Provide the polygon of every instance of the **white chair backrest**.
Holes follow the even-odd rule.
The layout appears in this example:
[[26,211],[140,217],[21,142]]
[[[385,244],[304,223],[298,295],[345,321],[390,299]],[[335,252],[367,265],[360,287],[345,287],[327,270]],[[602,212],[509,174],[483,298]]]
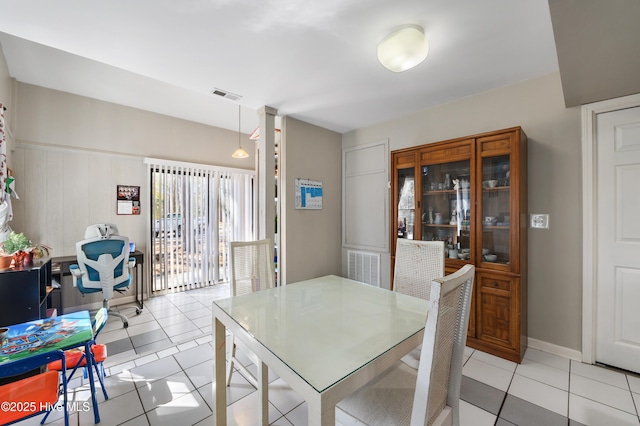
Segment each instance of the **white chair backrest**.
[[230,262],[230,278],[231,296],[234,296],[260,290],[268,289],[274,287],[275,280],[274,267],[274,254],[273,247],[269,239],[255,241],[233,242],[229,242]]
[[82,273],[82,286],[86,288],[101,288],[105,299],[111,299],[113,295],[113,286],[117,285],[129,280],[129,241],[128,237],[111,234],[107,240],[99,236],[83,240],[76,244],[77,260],[78,266]]
[[108,309],[104,308],[99,309],[94,317],[93,324],[94,340],[107,322],[108,318]]
[[398,238],[396,248],[394,274],[393,289],[398,292],[427,300],[429,300],[431,283],[434,280],[444,276],[444,243],[441,241],[417,241]]
[[453,408],[453,424],[458,425],[459,401],[462,367],[462,362],[468,327],[471,295],[475,270],[474,265],[466,265],[455,273],[436,280],[431,284],[430,308],[426,323],[414,398],[411,425],[420,425],[431,424],[447,404]]
[[116,225],[111,223],[103,223],[91,225],[86,228],[84,238],[89,239],[96,237],[104,239],[108,239],[112,235],[119,235],[118,229]]

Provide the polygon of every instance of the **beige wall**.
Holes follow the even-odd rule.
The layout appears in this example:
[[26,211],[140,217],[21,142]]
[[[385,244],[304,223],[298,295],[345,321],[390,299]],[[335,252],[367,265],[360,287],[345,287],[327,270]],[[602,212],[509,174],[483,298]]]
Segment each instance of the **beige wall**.
[[0,102],[9,109],[11,102],[11,77],[10,79],[8,68],[4,54],[1,49],[1,44],[0,46]]
[[[529,213],[548,213],[550,217],[550,230],[529,230],[528,337],[574,350],[581,349],[582,238],[581,155],[581,120],[579,108],[565,109],[559,73],[555,73],[537,79],[498,89],[444,105],[425,110],[416,114],[382,124],[353,131],[343,135],[343,148],[388,138],[392,150],[520,125],[528,136],[529,176]],[[384,257],[383,279],[388,280],[389,255]],[[362,206],[362,214],[366,214],[367,206]]]
[[9,161],[11,158],[11,151],[13,147],[13,137],[12,139],[13,131],[13,96],[14,92],[13,89],[15,82],[10,76],[6,60],[2,51],[2,47],[0,44],[0,103],[8,110],[4,111],[5,125],[6,126],[5,133],[5,138],[7,145],[7,156]]
[[[18,232],[24,232],[31,240],[52,246],[54,256],[75,254],[75,242],[82,238],[86,225],[98,222],[112,222],[142,250],[146,247],[149,206],[148,178],[142,158],[150,157],[249,169],[255,167],[253,158],[242,160],[231,159],[231,155],[237,144],[237,133],[192,122],[22,83],[17,83],[15,140],[16,146],[13,160],[10,164],[16,172],[16,190],[21,198],[13,203],[15,216],[11,226]],[[116,188],[118,184],[141,186],[142,215],[138,216],[116,215]]]
[[[253,157],[244,160],[234,159],[230,156],[237,147],[237,132],[188,121],[163,115],[32,85],[18,83],[18,125],[16,139],[26,142],[123,154],[250,169],[254,167]],[[251,155],[253,147],[245,144]]]
[[[342,201],[341,134],[290,118],[286,117],[282,120],[283,140],[280,156],[284,166],[281,170],[281,247],[286,252],[285,263],[281,265],[281,276],[285,284],[329,274],[339,275],[341,271],[341,229]],[[308,179],[321,181],[323,185],[323,206],[321,210],[295,210],[294,198],[296,178]]]

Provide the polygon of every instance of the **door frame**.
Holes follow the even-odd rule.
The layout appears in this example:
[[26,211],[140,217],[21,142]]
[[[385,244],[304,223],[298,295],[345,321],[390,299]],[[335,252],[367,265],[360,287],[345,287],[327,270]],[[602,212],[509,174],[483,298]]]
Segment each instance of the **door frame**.
[[583,195],[583,246],[582,267],[583,275],[582,298],[582,362],[591,364],[595,363],[596,331],[597,285],[596,281],[597,273],[597,241],[596,234],[597,228],[596,159],[596,131],[597,115],[603,113],[640,106],[640,94],[618,98],[589,104],[582,106],[582,173]]

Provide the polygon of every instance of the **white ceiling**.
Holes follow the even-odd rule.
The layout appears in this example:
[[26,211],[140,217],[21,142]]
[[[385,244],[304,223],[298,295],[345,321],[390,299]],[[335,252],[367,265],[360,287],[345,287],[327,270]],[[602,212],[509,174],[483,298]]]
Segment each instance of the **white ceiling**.
[[[12,78],[24,82],[234,130],[238,127],[238,103],[209,94],[215,87],[241,95],[243,132],[250,132],[257,124],[256,110],[265,105],[276,108],[281,116],[288,115],[341,133],[403,116],[422,109],[559,70],[548,4],[545,0],[117,0],[0,0],[0,40]],[[382,67],[376,59],[376,43],[398,26],[411,23],[423,26],[431,47],[426,61],[414,69],[396,75]]]

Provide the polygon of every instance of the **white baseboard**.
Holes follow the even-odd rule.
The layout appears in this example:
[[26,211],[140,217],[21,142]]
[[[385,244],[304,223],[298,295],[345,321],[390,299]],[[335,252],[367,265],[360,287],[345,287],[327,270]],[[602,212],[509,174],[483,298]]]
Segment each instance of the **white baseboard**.
[[573,360],[577,361],[582,362],[582,355],[581,351],[576,350],[564,347],[546,342],[531,338],[528,338],[528,347],[534,349],[564,357]]
[[[73,306],[67,306],[63,308],[64,314],[84,310],[94,311],[100,309],[103,305],[103,301],[94,302]],[[135,295],[129,295],[121,297],[115,298],[110,299],[110,306],[112,307],[117,306],[122,304],[133,303],[135,302]]]
[[116,298],[112,298],[110,301],[110,306],[117,306],[122,304],[126,304],[135,302],[135,295],[127,295],[129,296],[124,296]]

